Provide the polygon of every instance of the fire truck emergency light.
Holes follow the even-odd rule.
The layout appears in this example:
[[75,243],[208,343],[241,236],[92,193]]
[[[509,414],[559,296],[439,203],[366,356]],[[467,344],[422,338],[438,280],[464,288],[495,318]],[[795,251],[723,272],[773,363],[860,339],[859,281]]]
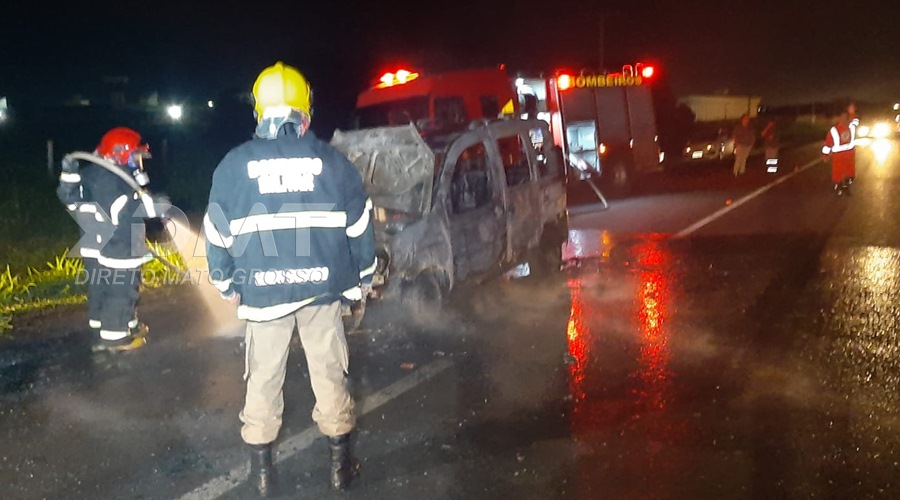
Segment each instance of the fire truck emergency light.
[[635,66],[635,74],[645,79],[649,79],[653,77],[655,73],[655,69],[653,66],[642,63],[637,63]]
[[624,65],[622,72],[610,73],[605,73],[601,75],[581,75],[577,77],[570,74],[560,74],[557,78],[557,87],[559,91],[564,91],[575,88],[616,87],[637,85],[641,85],[643,80],[651,80],[655,75],[655,67],[642,63],[638,63],[634,65]]
[[380,82],[375,88],[384,88],[407,83],[419,77],[419,73],[409,71],[404,69],[400,69],[395,73],[388,72],[381,76]]

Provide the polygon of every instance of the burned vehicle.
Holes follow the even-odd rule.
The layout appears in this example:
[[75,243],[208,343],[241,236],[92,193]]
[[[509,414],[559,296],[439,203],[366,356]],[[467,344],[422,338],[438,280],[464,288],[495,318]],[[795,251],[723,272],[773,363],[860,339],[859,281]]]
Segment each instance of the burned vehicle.
[[527,261],[535,275],[559,270],[561,263],[561,247],[567,236],[565,176],[561,154],[553,145],[548,125],[542,120],[511,120],[475,121],[469,126],[449,131],[422,132],[413,125],[336,132],[331,143],[349,158],[361,172],[367,190],[373,200],[378,262],[373,288],[388,296],[403,298],[409,292],[435,303],[460,284],[481,282]]

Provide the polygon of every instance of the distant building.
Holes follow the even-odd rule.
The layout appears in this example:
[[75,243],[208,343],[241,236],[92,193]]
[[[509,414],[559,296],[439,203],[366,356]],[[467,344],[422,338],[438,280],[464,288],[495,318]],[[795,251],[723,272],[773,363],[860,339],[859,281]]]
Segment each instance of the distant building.
[[738,120],[744,114],[748,114],[752,119],[757,116],[762,98],[757,96],[713,95],[693,95],[679,99],[679,104],[683,104],[689,107],[695,115],[697,122],[710,122]]
[[80,94],[75,94],[66,99],[63,106],[72,107],[86,107],[91,105],[91,100],[87,98]]

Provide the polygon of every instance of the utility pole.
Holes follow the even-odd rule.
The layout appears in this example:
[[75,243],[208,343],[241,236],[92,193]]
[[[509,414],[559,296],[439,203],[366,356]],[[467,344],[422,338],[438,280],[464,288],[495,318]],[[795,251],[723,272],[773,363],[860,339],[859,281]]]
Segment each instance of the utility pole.
[[47,167],[48,173],[51,178],[54,176],[54,143],[52,139],[48,139],[46,142],[46,146],[47,156],[46,154],[47,162]]

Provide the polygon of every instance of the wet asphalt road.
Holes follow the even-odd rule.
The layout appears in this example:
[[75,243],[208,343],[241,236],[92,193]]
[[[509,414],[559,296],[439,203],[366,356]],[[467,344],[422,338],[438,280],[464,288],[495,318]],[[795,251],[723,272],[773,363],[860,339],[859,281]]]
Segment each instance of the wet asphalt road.
[[[356,451],[362,462],[362,478],[349,493],[333,495],[326,487],[326,446],[311,427],[312,399],[301,353],[293,353],[286,389],[286,411],[279,451],[284,498],[450,499],[467,498],[900,498],[900,408],[897,389],[900,378],[900,152],[884,153],[882,145],[861,148],[852,198],[837,198],[830,190],[828,166],[816,163],[816,146],[784,153],[779,175],[765,174],[758,159],[746,176],[734,180],[726,164],[685,165],[650,177],[632,198],[614,201],[607,212],[592,206],[573,207],[567,269],[557,280],[507,279],[458,294],[439,318],[412,318],[391,307],[373,308],[361,331],[351,336],[351,380],[360,415]],[[146,296],[142,313],[152,327],[151,344],[139,351],[115,357],[89,354],[87,344],[71,328],[85,318],[81,309],[53,314],[30,327],[49,333],[49,340],[20,350],[15,365],[0,372],[0,498],[249,498],[251,493],[240,480],[246,461],[238,434],[243,364],[239,337],[213,334],[213,315],[190,286]]]

